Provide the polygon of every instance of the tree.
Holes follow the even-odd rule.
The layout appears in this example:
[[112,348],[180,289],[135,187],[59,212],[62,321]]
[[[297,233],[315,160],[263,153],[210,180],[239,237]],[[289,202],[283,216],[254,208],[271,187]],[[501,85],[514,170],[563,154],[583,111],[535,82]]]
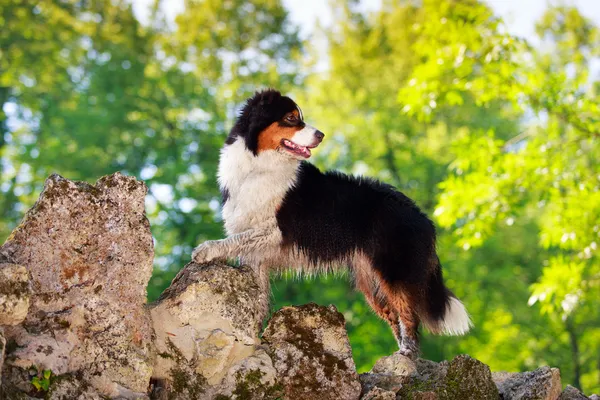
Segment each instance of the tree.
[[[337,18],[334,24],[335,28],[328,33],[330,69],[324,74],[311,76],[308,80],[307,95],[301,102],[308,117],[319,121],[319,127],[329,136],[318,151],[320,164],[352,172],[374,176],[393,184],[414,199],[429,213],[433,213],[439,191],[438,184],[447,174],[447,166],[452,160],[451,144],[457,132],[496,129],[508,138],[517,128],[517,115],[506,101],[500,101],[485,109],[476,105],[473,96],[456,94],[452,104],[446,106],[430,119],[420,121],[405,112],[405,104],[399,100],[398,92],[410,83],[411,76],[424,62],[412,49],[413,44],[421,39],[421,33],[413,27],[431,23],[431,4],[418,6],[410,2],[386,3],[381,11],[370,15],[363,15],[347,4],[339,2],[333,13]],[[349,331],[359,369],[368,370],[377,357],[395,351],[396,347],[388,328],[375,317],[364,304],[356,302],[356,297],[350,297],[348,301],[339,299],[337,304],[350,320]],[[464,283],[455,278],[464,267],[457,262],[446,261],[459,257],[449,251],[450,246],[441,233],[440,252],[450,285],[461,298],[465,295]],[[422,346],[425,357],[436,359],[446,358],[459,351],[457,339],[424,337]],[[349,282],[339,281],[327,285],[327,290],[349,291]],[[318,292],[319,287],[312,290],[302,287],[303,291]]]
[[[468,9],[457,3],[448,2],[447,6],[438,8],[431,24],[423,25],[421,36],[427,38],[427,46],[420,42],[411,49],[428,62],[414,72],[412,85],[400,91],[400,95],[414,114],[426,120],[435,112],[428,105],[432,98],[437,104],[448,104],[450,93],[469,94],[483,107],[502,98],[527,114],[538,116],[537,120],[523,122],[521,131],[509,138],[492,131],[467,133],[458,137],[454,144],[455,161],[450,166],[452,173],[440,184],[443,191],[435,213],[440,224],[449,229],[464,248],[479,246],[495,237],[498,231],[509,226],[514,234],[528,224],[534,227],[541,264],[532,268],[538,271],[530,287],[529,305],[542,313],[549,331],[553,332],[552,347],[543,336],[529,345],[534,357],[562,366],[568,378],[577,386],[597,391],[597,356],[600,343],[600,315],[597,311],[599,276],[597,246],[600,217],[600,194],[598,158],[600,154],[597,85],[589,76],[590,58],[597,55],[599,30],[575,9],[566,7],[550,9],[537,26],[537,31],[552,47],[551,52],[539,51],[502,32],[495,21],[486,26]],[[478,72],[455,78],[450,71],[461,56],[463,44],[471,54],[469,70]],[[436,19],[447,19],[443,37]],[[570,368],[565,368],[564,354],[571,354]]]
[[48,1],[35,4],[14,0],[5,0],[4,17],[19,15],[18,22],[11,22],[2,33],[1,85],[10,92],[8,103],[18,127],[10,128],[2,152],[2,185],[4,208],[2,231],[6,236],[26,207],[32,204],[45,177],[54,171],[73,179],[92,180],[117,170],[143,178],[150,188],[147,207],[156,241],[156,273],[149,288],[150,299],[156,298],[181,266],[188,260],[193,246],[206,239],[223,236],[218,214],[219,198],[215,176],[218,153],[240,101],[261,86],[276,86],[285,90],[298,78],[293,61],[302,50],[296,31],[287,19],[287,13],[278,1],[264,0],[250,4],[243,1],[217,2],[186,2],[186,12],[176,18],[177,29],[171,29],[155,3],[150,26],[143,26],[134,17],[130,3],[126,1],[67,2],[58,4]]

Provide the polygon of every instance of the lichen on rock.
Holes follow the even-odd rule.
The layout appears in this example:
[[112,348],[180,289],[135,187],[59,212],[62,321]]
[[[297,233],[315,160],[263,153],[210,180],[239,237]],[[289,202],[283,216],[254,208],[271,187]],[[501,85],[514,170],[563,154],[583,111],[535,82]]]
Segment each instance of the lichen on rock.
[[5,325],[15,325],[23,321],[28,313],[30,301],[31,289],[27,269],[23,266],[10,263],[0,263],[0,326]]
[[581,391],[574,387],[570,385],[567,385],[558,398],[558,400],[586,400],[589,398],[588,397],[584,395]]
[[[28,369],[32,367],[52,370],[55,375],[77,373],[100,393],[107,396],[127,396],[131,393],[142,393],[146,391],[154,355],[151,339],[152,331],[149,315],[144,306],[146,299],[146,286],[152,272],[153,254],[152,238],[144,210],[144,199],[147,189],[144,183],[118,173],[99,180],[95,185],[67,180],[57,175],[48,178],[38,201],[0,249],[0,253],[13,262],[25,267],[31,279],[32,292],[29,312],[23,324],[6,329],[7,340],[16,342],[16,347],[9,355],[4,369]],[[27,382],[10,382],[10,378],[3,377],[3,382],[23,387]]]
[[520,373],[515,373],[497,372],[493,374],[493,378],[503,399],[512,400],[555,400],[560,396],[562,387],[561,383],[560,372],[557,368],[542,367],[533,371]]
[[375,388],[396,393],[401,399],[418,400],[458,400],[462,399],[485,400],[499,400],[499,395],[488,366],[466,355],[457,356],[450,362],[445,361],[438,363],[420,359],[414,362],[398,353],[378,361],[369,373],[360,375],[363,386],[363,400],[375,394]]
[[334,306],[325,307],[312,304],[294,307],[285,307],[273,315],[263,335],[284,389],[286,399],[332,399],[343,400],[360,398],[361,387],[352,356],[349,342],[346,332],[344,319]]
[[226,265],[198,265],[191,262],[181,271],[161,297],[158,302],[150,306],[156,338],[155,342],[159,355],[154,366],[153,376],[172,386],[174,368],[182,368],[182,363],[190,373],[202,375],[208,385],[219,386],[231,368],[254,353],[254,346],[260,343],[258,336],[262,319],[255,302],[262,296],[266,296],[259,288],[252,270],[247,267],[234,268]]

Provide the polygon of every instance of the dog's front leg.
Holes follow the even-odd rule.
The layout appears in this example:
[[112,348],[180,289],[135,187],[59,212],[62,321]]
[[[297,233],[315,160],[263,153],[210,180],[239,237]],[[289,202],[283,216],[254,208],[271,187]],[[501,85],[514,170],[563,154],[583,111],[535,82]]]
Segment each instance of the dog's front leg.
[[257,254],[279,244],[281,240],[281,236],[278,229],[268,228],[257,228],[248,230],[238,234],[233,235],[221,240],[207,241],[195,248],[192,254],[192,260],[197,263],[203,263],[230,258],[234,258],[252,254]]

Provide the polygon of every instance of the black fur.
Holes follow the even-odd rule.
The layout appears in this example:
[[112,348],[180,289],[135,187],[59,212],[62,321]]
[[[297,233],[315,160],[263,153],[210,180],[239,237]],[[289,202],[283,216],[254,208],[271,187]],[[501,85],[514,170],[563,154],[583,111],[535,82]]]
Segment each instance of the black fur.
[[[233,144],[238,137],[244,137],[247,148],[257,156],[258,134],[274,122],[282,120],[284,115],[295,110],[300,111],[295,102],[287,96],[282,96],[281,93],[273,89],[269,89],[258,92],[256,92],[254,96],[248,99],[243,107],[235,124],[226,140],[225,144]],[[300,124],[305,124],[301,120]]]
[[431,221],[419,209],[412,200],[388,185],[372,179],[353,177],[337,172],[321,172],[313,165],[305,162],[301,164],[296,184],[286,195],[277,215],[279,227],[283,234],[284,244],[290,245],[295,244],[316,264],[328,263],[352,253],[356,249],[361,250],[373,260],[374,266],[388,282],[422,283],[429,277],[433,258],[435,254],[435,229]]

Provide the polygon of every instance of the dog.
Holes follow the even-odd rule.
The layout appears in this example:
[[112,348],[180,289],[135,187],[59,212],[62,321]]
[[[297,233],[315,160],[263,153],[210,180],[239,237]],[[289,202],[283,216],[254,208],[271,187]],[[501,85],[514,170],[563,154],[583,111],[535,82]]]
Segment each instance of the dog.
[[192,258],[195,263],[205,263],[218,259],[237,258],[254,267],[265,290],[269,290],[269,272],[290,269],[311,274],[348,268],[355,284],[374,311],[390,325],[397,340],[400,354],[413,358],[419,354],[418,329],[421,322],[433,334],[464,335],[472,325],[465,307],[444,284],[440,262],[436,252],[436,232],[433,223],[412,200],[391,186],[373,179],[351,176],[335,171],[323,172],[306,161],[325,136],[321,131],[305,123],[302,112],[293,100],[277,91],[270,89],[258,92],[245,103],[220,153],[218,180],[223,199],[222,213],[227,239],[204,242],[193,251]]

